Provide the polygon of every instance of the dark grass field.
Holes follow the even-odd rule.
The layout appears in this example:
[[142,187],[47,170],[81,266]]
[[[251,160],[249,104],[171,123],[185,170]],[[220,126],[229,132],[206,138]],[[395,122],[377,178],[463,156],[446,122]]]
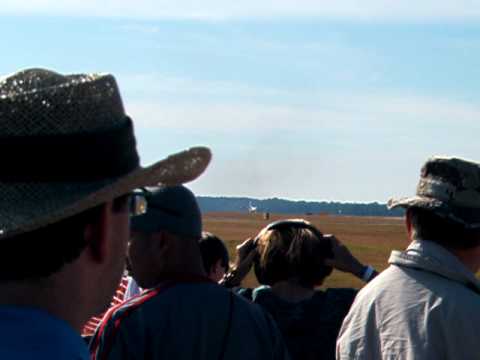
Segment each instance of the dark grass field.
[[[262,214],[229,213],[206,213],[204,217],[204,230],[214,233],[226,242],[232,261],[235,253],[235,246],[247,238],[256,235],[259,230],[270,222],[281,219],[290,218],[302,218],[309,221],[319,228],[322,232],[334,234],[338,239],[348,246],[352,253],[356,256],[365,264],[369,264],[380,270],[386,268],[389,255],[392,249],[404,249],[408,243],[403,218],[335,216],[327,215],[271,215],[269,220],[264,220]],[[327,287],[360,287],[364,284],[352,275],[334,271],[323,285]],[[258,285],[252,271],[245,280],[243,286],[252,287]]]

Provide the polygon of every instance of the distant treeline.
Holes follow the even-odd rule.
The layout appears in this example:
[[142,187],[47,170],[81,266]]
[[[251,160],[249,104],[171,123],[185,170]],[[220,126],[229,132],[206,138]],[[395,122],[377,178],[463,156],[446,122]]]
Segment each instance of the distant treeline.
[[202,212],[248,212],[250,203],[257,208],[257,212],[264,212],[290,214],[328,214],[341,215],[364,216],[403,216],[405,212],[401,209],[388,210],[385,204],[375,202],[371,203],[357,203],[323,202],[293,201],[276,198],[260,200],[252,198],[234,197],[209,197],[199,196],[197,198]]

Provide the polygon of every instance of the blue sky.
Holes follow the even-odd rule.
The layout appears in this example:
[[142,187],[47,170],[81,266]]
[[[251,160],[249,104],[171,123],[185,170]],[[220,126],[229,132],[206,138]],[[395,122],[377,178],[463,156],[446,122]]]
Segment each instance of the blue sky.
[[117,76],[127,110],[134,119],[143,163],[148,164],[170,153],[194,145],[208,145],[215,156],[207,172],[189,186],[199,195],[271,197],[310,200],[373,201],[385,202],[391,195],[408,195],[414,192],[421,164],[430,154],[454,155],[480,160],[480,104],[480,24],[480,4],[466,0],[437,2],[425,1],[414,7],[404,2],[381,0],[359,2],[351,0],[333,2],[300,0],[227,2],[223,1],[137,1],[65,1],[33,0],[27,3],[7,0],[0,11],[0,30],[2,37],[1,73],[7,74],[26,67],[41,66],[64,72],[111,72]]

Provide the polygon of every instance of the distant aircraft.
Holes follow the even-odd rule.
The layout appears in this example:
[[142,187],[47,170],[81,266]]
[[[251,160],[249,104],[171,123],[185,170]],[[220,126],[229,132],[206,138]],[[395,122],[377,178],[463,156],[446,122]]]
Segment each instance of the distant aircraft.
[[256,213],[257,211],[257,206],[253,206],[250,200],[249,204],[249,208],[248,209],[249,213]]

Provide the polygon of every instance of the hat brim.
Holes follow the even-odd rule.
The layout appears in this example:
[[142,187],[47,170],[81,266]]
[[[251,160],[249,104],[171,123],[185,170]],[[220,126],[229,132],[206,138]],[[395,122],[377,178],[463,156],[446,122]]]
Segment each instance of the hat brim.
[[426,197],[418,196],[407,197],[396,199],[390,199],[387,204],[388,209],[391,209],[399,207],[407,208],[419,208],[431,211],[439,216],[462,225],[468,228],[480,228],[480,208],[474,208],[454,206],[443,201]]
[[397,198],[397,199],[393,198],[389,199],[387,203],[387,209],[391,209],[399,207],[407,208],[412,207],[416,207],[428,209],[438,209],[444,207],[444,202],[437,199],[430,198],[416,195],[418,196]]
[[59,183],[18,183],[0,182],[0,192],[2,196],[2,205],[0,209],[0,238],[4,239],[21,233],[31,231],[67,218],[127,193],[138,187],[165,185],[176,185],[185,183],[193,180],[203,173],[211,159],[211,151],[205,147],[196,147],[172,155],[147,167],[140,167],[123,176],[94,182]]

